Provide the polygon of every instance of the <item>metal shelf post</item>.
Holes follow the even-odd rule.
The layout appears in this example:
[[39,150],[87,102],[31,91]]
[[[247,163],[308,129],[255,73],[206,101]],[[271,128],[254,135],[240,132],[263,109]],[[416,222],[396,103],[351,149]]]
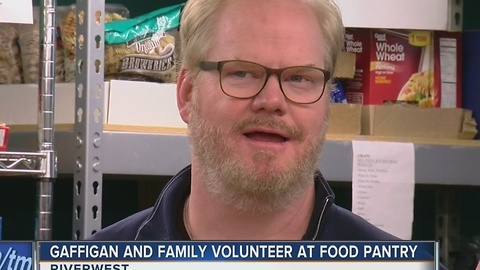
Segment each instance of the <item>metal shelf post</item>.
[[54,181],[57,176],[56,155],[54,141],[54,126],[55,68],[56,28],[56,15],[55,11],[56,5],[56,0],[42,0],[40,7],[40,63],[39,67],[40,73],[39,83],[38,130],[38,140],[39,152],[45,155],[40,169],[44,172],[37,181],[37,201],[36,230],[35,239],[40,240],[51,240],[52,236],[53,194],[53,187]]
[[86,238],[101,228],[102,198],[101,143],[103,130],[104,78],[104,23],[105,5],[104,0],[76,0],[76,72],[75,95],[75,125],[76,147],[74,179],[73,230],[73,239],[77,240]]
[[455,253],[459,248],[458,244],[460,239],[460,227],[459,194],[450,188],[439,187],[436,192],[436,208],[435,233],[436,239],[440,244],[440,254],[441,262],[448,267],[453,267],[452,263],[455,259],[450,255]]

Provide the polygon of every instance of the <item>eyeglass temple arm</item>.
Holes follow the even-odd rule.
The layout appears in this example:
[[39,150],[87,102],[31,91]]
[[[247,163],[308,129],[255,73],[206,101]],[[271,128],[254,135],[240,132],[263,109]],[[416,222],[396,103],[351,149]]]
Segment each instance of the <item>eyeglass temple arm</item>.
[[200,68],[205,71],[212,70],[218,70],[219,66],[219,62],[202,61],[200,64]]

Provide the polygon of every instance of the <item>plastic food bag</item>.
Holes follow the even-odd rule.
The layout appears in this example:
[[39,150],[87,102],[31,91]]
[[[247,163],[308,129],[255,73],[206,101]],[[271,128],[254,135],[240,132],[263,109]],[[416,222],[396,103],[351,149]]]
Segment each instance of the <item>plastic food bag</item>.
[[18,34],[14,24],[4,23],[0,23],[0,84],[17,84],[22,83],[21,64],[21,59],[20,50],[18,44]]
[[154,11],[139,17],[127,20],[110,22],[105,25],[105,77],[111,79],[127,79],[142,80],[160,82],[175,82],[176,78],[175,49],[175,36],[179,25],[181,8],[185,4],[179,4]]
[[[38,83],[39,78],[40,56],[40,20],[39,7],[35,6],[33,9],[33,24],[22,24],[18,26],[19,32],[19,43],[21,54],[23,79],[24,83]],[[55,51],[55,82],[64,82],[64,76],[65,72],[64,63],[64,54],[57,28],[57,41]],[[56,18],[57,26],[71,8],[70,6],[58,6],[55,11],[56,13]]]
[[[66,16],[61,26],[61,31],[62,41],[64,49],[65,59],[65,82],[74,82],[76,74],[76,66],[75,62],[76,54],[76,9],[73,5],[71,10]],[[105,4],[105,15],[104,20],[105,24],[113,21],[124,20],[129,18],[129,10],[122,5],[118,4]]]
[[330,102],[333,103],[347,103],[347,101],[343,86],[341,81],[337,79],[335,79],[333,83],[331,92],[330,93]]

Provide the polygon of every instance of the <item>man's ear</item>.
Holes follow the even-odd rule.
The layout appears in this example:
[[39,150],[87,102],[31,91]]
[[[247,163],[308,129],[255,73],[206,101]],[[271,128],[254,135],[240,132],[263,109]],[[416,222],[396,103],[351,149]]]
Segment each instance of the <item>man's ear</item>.
[[189,118],[191,110],[191,102],[193,87],[193,82],[191,77],[187,75],[187,69],[182,67],[178,76],[177,81],[177,106],[181,117],[184,122],[188,124],[189,122]]

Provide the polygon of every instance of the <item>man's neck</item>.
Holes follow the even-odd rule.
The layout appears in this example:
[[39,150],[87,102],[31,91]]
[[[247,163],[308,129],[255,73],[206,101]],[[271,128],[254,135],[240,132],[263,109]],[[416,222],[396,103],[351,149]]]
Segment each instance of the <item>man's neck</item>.
[[295,200],[287,209],[279,212],[265,214],[253,213],[235,210],[233,207],[223,204],[211,195],[205,188],[203,183],[192,168],[192,192],[189,196],[184,221],[191,238],[198,240],[301,240],[307,230],[313,210],[315,196],[314,181],[309,185],[304,195]]

